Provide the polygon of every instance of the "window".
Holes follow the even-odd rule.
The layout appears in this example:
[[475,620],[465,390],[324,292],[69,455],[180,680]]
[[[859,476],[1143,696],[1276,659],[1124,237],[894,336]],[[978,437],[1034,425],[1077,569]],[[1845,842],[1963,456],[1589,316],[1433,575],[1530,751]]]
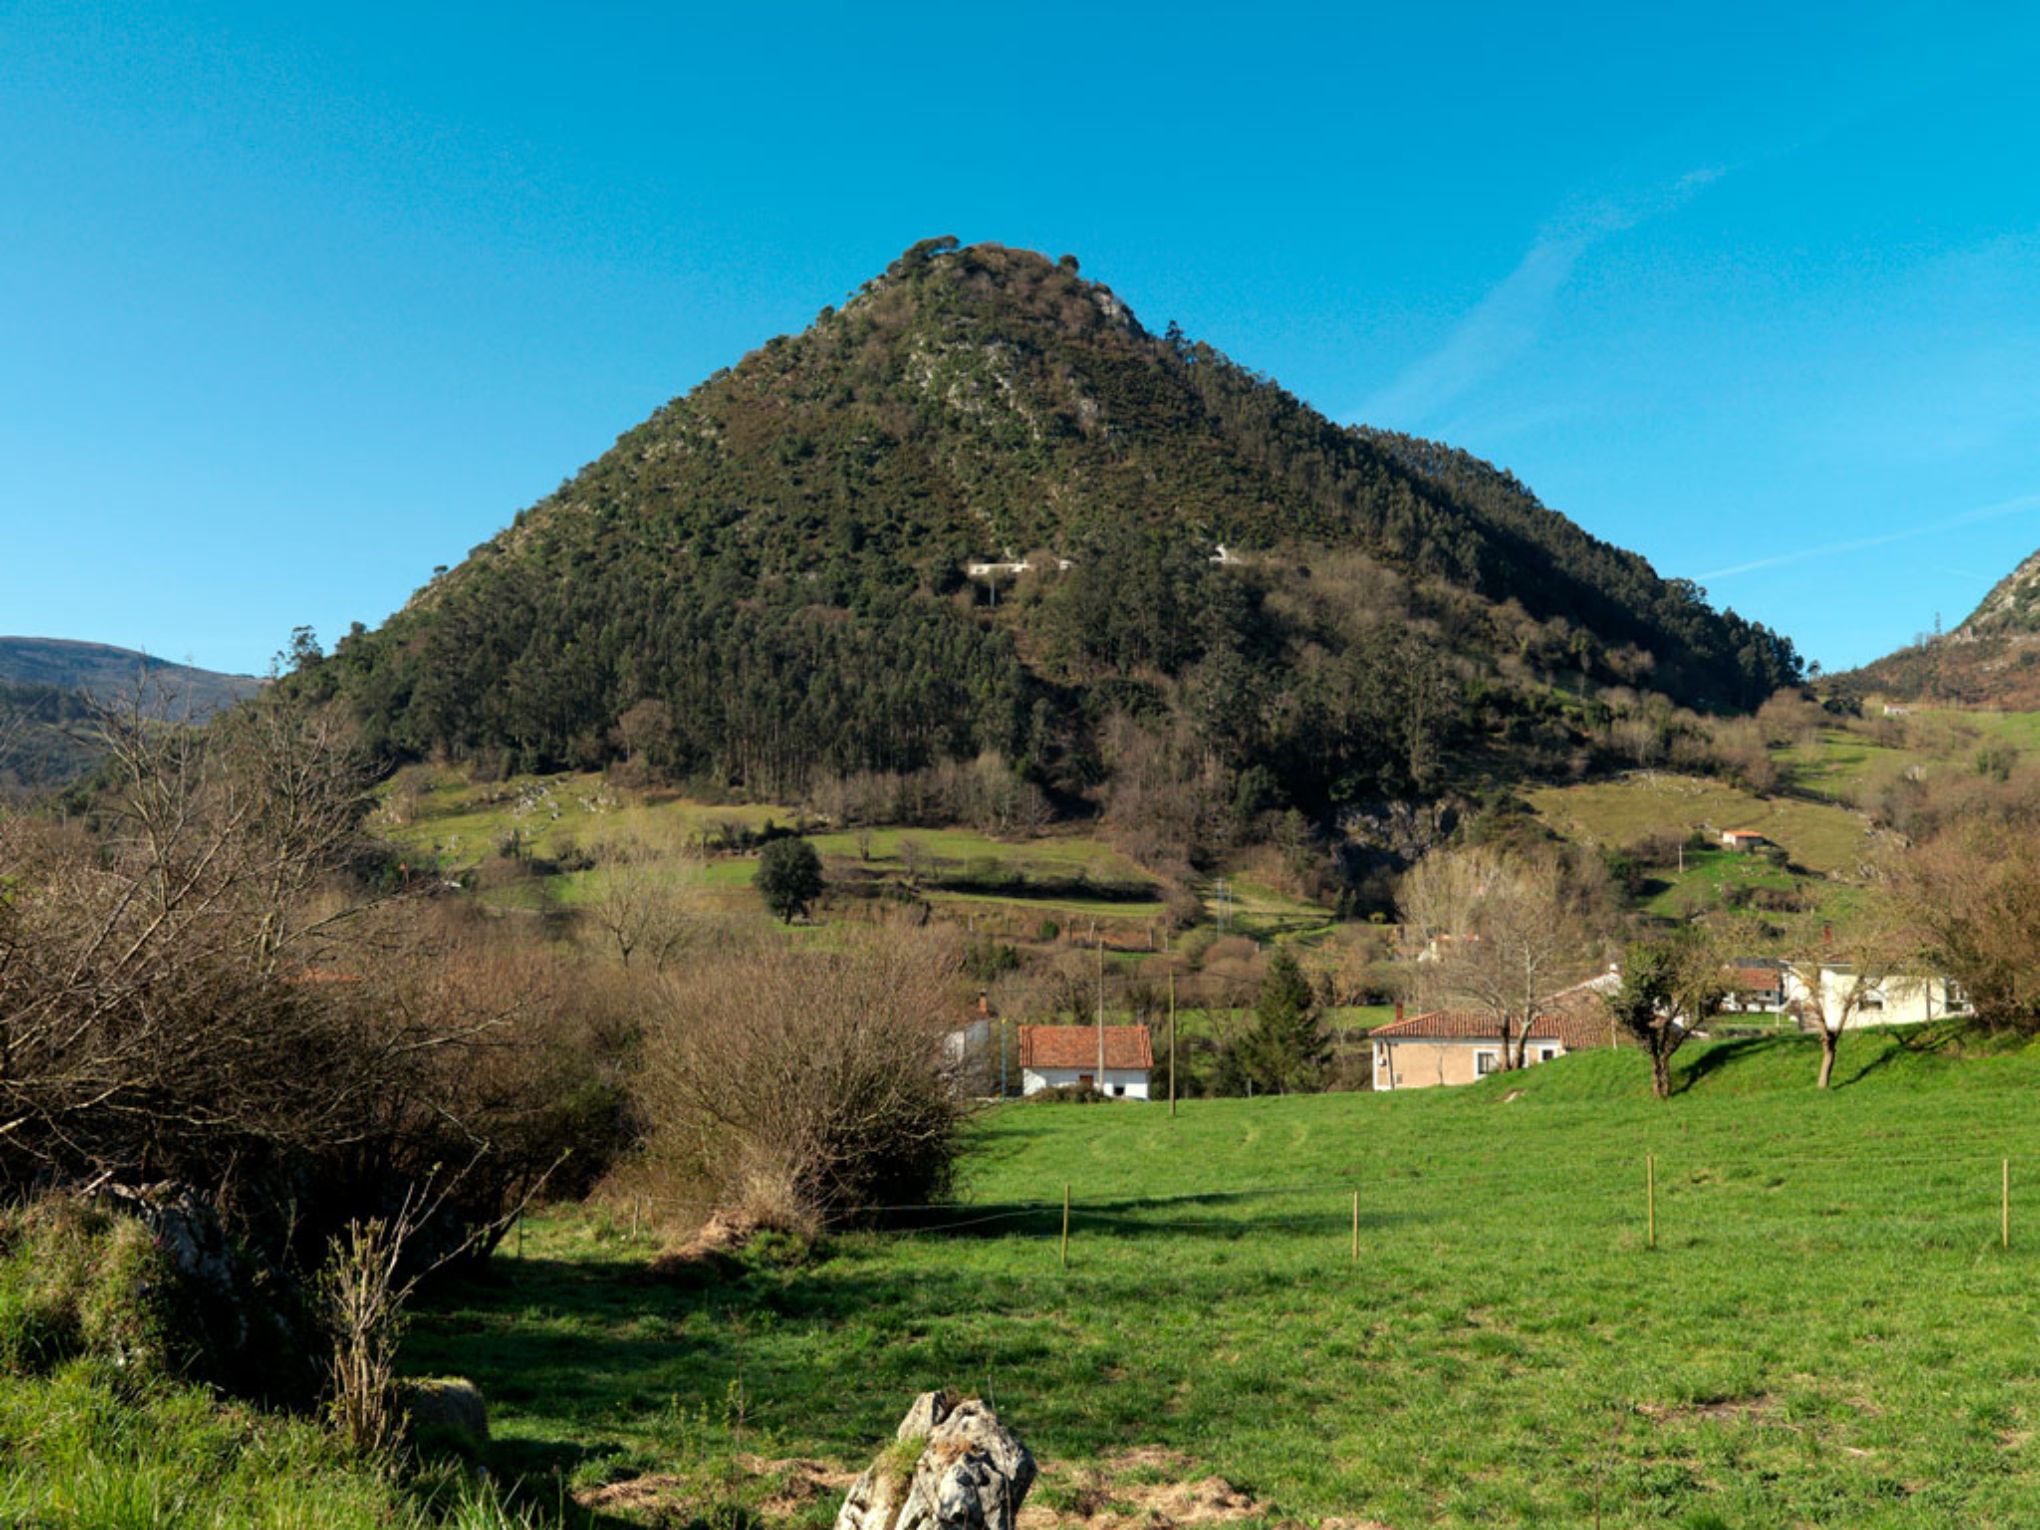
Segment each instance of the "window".
[[1547,1062],[1553,1060],[1559,1055],[1556,1047],[1550,1046],[1540,1046],[1537,1053],[1539,1062]]
[[1872,989],[1868,991],[1862,996],[1859,1007],[1867,1011],[1881,1011],[1887,1006],[1884,994],[1880,991]]
[[1477,1076],[1484,1077],[1497,1071],[1499,1066],[1499,1054],[1491,1050],[1477,1050],[1475,1054],[1476,1072]]
[[1114,1097],[1123,1097],[1126,1092],[1126,1086],[1121,1083],[1116,1083],[1112,1085],[1111,1092]]

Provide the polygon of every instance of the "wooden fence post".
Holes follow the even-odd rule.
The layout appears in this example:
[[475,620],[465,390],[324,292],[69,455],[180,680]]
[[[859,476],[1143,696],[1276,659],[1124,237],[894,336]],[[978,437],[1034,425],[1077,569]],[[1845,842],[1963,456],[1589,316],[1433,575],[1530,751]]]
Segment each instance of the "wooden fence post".
[[1066,1270],[1068,1263],[1069,1233],[1070,1225],[1070,1185],[1066,1181],[1063,1202],[1063,1211],[1061,1241],[1061,1267]]
[[1654,1250],[1656,1243],[1654,1154],[1646,1154],[1647,1183],[1647,1247]]

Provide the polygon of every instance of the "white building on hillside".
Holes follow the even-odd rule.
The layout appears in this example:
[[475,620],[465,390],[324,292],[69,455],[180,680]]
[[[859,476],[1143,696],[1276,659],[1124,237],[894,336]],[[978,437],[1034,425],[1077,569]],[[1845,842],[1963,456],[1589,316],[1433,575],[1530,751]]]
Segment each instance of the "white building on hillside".
[[1027,1025],[1019,1026],[1019,1051],[1023,1094],[1032,1095],[1045,1089],[1075,1086],[1093,1088],[1113,1098],[1149,1099],[1153,1057],[1149,1026],[1138,1024],[1097,1027],[1090,1025],[1051,1026]]

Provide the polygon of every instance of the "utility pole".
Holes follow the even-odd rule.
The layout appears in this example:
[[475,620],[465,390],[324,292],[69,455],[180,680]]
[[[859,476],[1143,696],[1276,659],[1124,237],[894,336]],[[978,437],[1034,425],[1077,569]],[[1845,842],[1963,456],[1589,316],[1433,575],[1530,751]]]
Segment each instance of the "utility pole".
[[1177,1022],[1174,972],[1169,973],[1168,997],[1169,1009],[1169,1094],[1170,1114],[1173,1120],[1177,1114],[1176,1047],[1176,1030]]
[[[1097,995],[1096,1024],[1098,1049],[1097,1086],[1100,1093],[1106,1093],[1106,1060],[1104,994],[1103,949],[1102,939],[1096,939],[1097,976]],[[1096,938],[1096,925],[1093,921],[1094,940]]]

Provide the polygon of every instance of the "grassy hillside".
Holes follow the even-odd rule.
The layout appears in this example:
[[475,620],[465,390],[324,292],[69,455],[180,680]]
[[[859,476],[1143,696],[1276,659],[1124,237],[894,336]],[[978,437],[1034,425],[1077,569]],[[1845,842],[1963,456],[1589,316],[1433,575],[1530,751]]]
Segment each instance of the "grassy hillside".
[[[621,848],[652,855],[671,874],[728,903],[752,907],[756,855],[724,848],[736,837],[799,824],[799,809],[769,804],[713,805],[666,793],[617,793],[596,773],[567,773],[476,784],[458,773],[412,771],[384,793],[376,829],[415,861],[454,876],[472,874],[484,900],[497,907],[580,906],[600,896],[610,872],[602,862]],[[1046,922],[1152,926],[1164,913],[1159,882],[1115,847],[1076,828],[996,837],[967,828],[893,827],[812,833],[839,905],[862,897],[912,895],[967,925],[1011,937],[1033,937]],[[1323,927],[1325,910],[1257,888],[1245,906],[1254,929]],[[537,876],[497,875],[507,858],[531,867]]]
[[1760,797],[1720,781],[1668,772],[1638,772],[1616,779],[1534,789],[1523,794],[1540,819],[1563,837],[1611,848],[1623,846],[1650,832],[1705,830],[1714,836],[1727,829],[1755,829],[1786,849],[1794,863],[1819,873],[1853,871],[1862,858],[1868,826],[1862,816],[1830,804],[1783,796]]
[[[757,1254],[726,1279],[662,1287],[635,1278],[648,1248],[591,1214],[538,1223],[502,1281],[449,1292],[411,1339],[411,1366],[474,1373],[494,1400],[504,1469],[591,1484],[655,1468],[683,1495],[720,1480],[732,1451],[861,1465],[914,1391],[946,1382],[986,1390],[1055,1469],[1040,1490],[1047,1504],[1081,1504],[1087,1468],[1160,1447],[1177,1475],[1219,1471],[1252,1491],[1269,1516],[1361,1515],[1394,1526],[1591,1524],[1653,1526],[2016,1524],[2040,1518],[2040,1400],[2029,1363],[2030,1291],[2040,1268],[2039,1050],[1970,1055],[1939,1033],[1850,1037],[1833,1094],[1811,1090],[1816,1050],[1798,1037],[1722,1043],[1681,1057],[1682,1093],[1659,1105],[1634,1054],[1585,1055],[1460,1091],[1192,1102],[1174,1122],[1160,1106],[1008,1106],[983,1120],[968,1161],[963,1202],[908,1233],[846,1237],[806,1264]],[[1997,1249],[1999,1160],[2010,1156],[2017,1204],[2011,1251]],[[1657,1155],[1659,1246],[1645,1248],[1644,1154]],[[1057,1263],[1063,1185],[1075,1200],[1070,1266]],[[1361,1203],[1361,1256],[1349,1258],[1353,1192]],[[818,1499],[792,1518],[825,1524],[832,1505]]]
[[1877,793],[1909,774],[1969,773],[1982,750],[2007,746],[2025,756],[2040,748],[2040,712],[1953,708],[1909,707],[1901,716],[1881,717],[1882,703],[1873,701],[1866,722],[1823,729],[1817,741],[1802,741],[1774,751],[1788,784],[1794,792],[1858,804],[1874,802]]

